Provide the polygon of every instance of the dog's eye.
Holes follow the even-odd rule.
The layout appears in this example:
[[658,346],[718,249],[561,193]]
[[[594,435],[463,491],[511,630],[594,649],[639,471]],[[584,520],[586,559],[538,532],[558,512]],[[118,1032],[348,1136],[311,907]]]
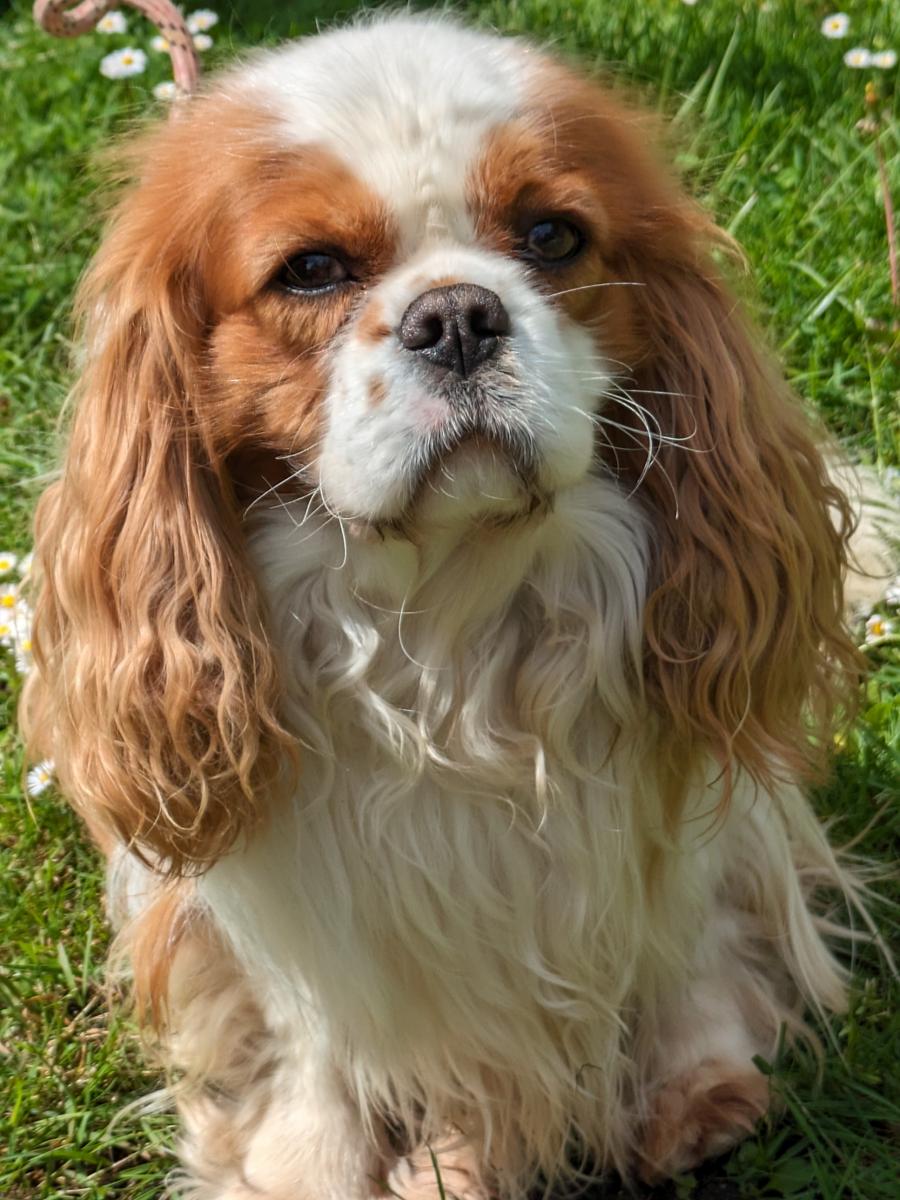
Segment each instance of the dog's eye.
[[350,278],[350,273],[341,261],[332,255],[316,252],[298,254],[287,262],[276,277],[277,284],[288,291],[298,293],[315,293],[331,291]]
[[584,234],[571,222],[562,218],[546,218],[532,226],[525,240],[524,253],[526,257],[537,263],[551,263],[555,264],[569,261],[579,253],[585,242]]

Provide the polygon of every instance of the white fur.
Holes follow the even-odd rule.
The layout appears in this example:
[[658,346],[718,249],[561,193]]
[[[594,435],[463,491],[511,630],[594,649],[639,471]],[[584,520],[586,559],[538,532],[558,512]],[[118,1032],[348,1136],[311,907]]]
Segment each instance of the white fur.
[[[280,656],[289,667],[288,717],[306,748],[301,790],[250,845],[216,865],[198,884],[203,900],[255,982],[258,1003],[299,1071],[310,1047],[322,1047],[352,1096],[361,1156],[374,1144],[379,1114],[389,1112],[434,1141],[452,1125],[467,1130],[513,1191],[537,1167],[563,1173],[567,1138],[577,1129],[592,1149],[625,1167],[632,1151],[642,1099],[656,1082],[713,1056],[745,1067],[754,1053],[771,1054],[782,1021],[796,1028],[798,987],[813,1004],[840,1004],[842,983],[807,910],[799,868],[828,873],[835,865],[803,797],[793,788],[768,798],[741,784],[722,829],[711,830],[717,785],[697,786],[688,820],[674,845],[667,837],[647,751],[652,742],[634,685],[646,551],[641,519],[610,483],[595,479],[562,495],[552,516],[484,541],[464,524],[436,558],[400,540],[343,543],[334,523],[296,528],[283,514],[264,518],[252,542],[272,608]],[[654,845],[666,853],[652,882],[641,871]]]
[[323,144],[378,194],[389,199],[398,216],[403,236],[399,257],[407,258],[424,233],[471,242],[475,234],[466,211],[464,191],[468,171],[488,132],[515,116],[528,84],[529,59],[523,44],[431,18],[399,17],[342,28],[264,54],[239,72],[240,93],[270,110],[287,142]]

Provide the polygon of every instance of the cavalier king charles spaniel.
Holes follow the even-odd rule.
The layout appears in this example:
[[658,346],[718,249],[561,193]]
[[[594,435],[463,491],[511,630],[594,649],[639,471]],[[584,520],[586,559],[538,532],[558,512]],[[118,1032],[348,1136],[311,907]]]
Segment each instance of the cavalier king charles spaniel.
[[649,119],[547,53],[443,17],[370,20],[250,57],[126,147],[127,188],[80,293],[85,345],[64,467],[38,506],[37,661],[23,704],[33,748],[55,760],[61,785],[109,860],[109,901],[138,1009],[170,1072],[183,1123],[184,1194],[200,1200],[366,1200],[374,1196],[508,1198],[569,1185],[609,1167],[653,1181],[690,1167],[744,1137],[770,1106],[769,1085],[753,1058],[773,1056],[779,1037],[812,1037],[803,1015],[842,1009],[846,978],[824,940],[835,927],[813,900],[822,885],[856,895],[803,794],[859,669],[841,612],[850,512],[823,459],[820,434],[791,396],[722,277],[731,242],[660,164]]

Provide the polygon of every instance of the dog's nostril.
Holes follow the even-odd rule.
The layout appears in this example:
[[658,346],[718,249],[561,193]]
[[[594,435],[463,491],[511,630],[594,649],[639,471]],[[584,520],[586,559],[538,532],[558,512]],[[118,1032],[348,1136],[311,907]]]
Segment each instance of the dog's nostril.
[[399,333],[401,344],[435,366],[450,370],[465,377],[497,352],[500,338],[509,333],[510,323],[508,314],[499,297],[488,289],[472,284],[457,284],[431,289],[418,297],[410,304],[401,321]]
[[501,336],[509,332],[509,315],[497,297],[497,304],[487,308],[479,306],[473,309],[470,316],[470,327],[477,334],[481,336]]
[[409,330],[409,336],[405,339],[401,338],[407,349],[418,350],[436,345],[441,339],[444,333],[444,325],[440,317],[434,315],[423,319]]

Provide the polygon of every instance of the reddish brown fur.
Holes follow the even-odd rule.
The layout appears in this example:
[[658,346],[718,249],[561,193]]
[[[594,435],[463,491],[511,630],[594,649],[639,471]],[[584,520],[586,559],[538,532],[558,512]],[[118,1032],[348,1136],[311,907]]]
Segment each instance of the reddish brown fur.
[[708,1060],[687,1074],[666,1084],[652,1099],[650,1118],[644,1130],[640,1153],[640,1173],[645,1182],[654,1183],[693,1168],[705,1159],[723,1151],[749,1134],[769,1109],[770,1093],[768,1079],[753,1067],[740,1068],[726,1062]]
[[190,906],[191,892],[184,880],[161,889],[153,900],[129,922],[120,936],[119,950],[128,961],[132,978],[132,998],[138,1019],[159,1029],[164,1025],[167,1014],[170,973],[178,950],[190,928],[191,920]]
[[98,838],[129,842],[173,874],[211,864],[261,817],[261,800],[284,775],[291,745],[277,718],[279,686],[257,587],[244,552],[233,460],[239,450],[241,487],[259,492],[250,478],[254,464],[290,452],[301,454],[318,437],[319,403],[328,368],[321,352],[351,312],[351,290],[312,306],[270,285],[283,260],[303,250],[337,243],[363,273],[383,271],[392,253],[392,232],[381,206],[345,168],[320,148],[278,149],[264,114],[214,96],[194,101],[181,120],[152,130],[129,147],[124,166],[135,182],[120,204],[78,301],[90,353],[81,379],[63,476],[43,495],[35,523],[41,585],[34,622],[37,671],[28,682],[22,713],[33,750],[55,759],[63,789],[86,814]]
[[734,249],[705,213],[684,195],[652,154],[653,125],[593,84],[552,65],[541,72],[533,112],[495,134],[469,184],[480,235],[504,252],[542,215],[570,215],[588,231],[588,249],[570,265],[545,274],[545,286],[572,317],[594,332],[601,354],[622,370],[625,387],[677,445],[664,445],[648,471],[645,428],[627,409],[607,400],[613,419],[632,430],[597,448],[631,493],[633,489],[651,516],[654,553],[651,593],[646,611],[645,686],[671,750],[664,770],[671,818],[677,820],[688,774],[700,751],[711,751],[728,774],[736,761],[766,784],[783,770],[796,776],[816,769],[834,713],[852,694],[861,663],[843,625],[841,588],[850,515],[846,501],[828,479],[814,429],[764,354],[712,260],[713,251]]
[[387,395],[387,386],[383,378],[377,377],[369,381],[368,392],[368,399],[371,407],[377,407],[383,402]]
[[393,332],[390,325],[384,318],[383,310],[380,304],[374,301],[370,301],[356,323],[355,334],[360,341],[368,343],[376,343],[383,340]]

